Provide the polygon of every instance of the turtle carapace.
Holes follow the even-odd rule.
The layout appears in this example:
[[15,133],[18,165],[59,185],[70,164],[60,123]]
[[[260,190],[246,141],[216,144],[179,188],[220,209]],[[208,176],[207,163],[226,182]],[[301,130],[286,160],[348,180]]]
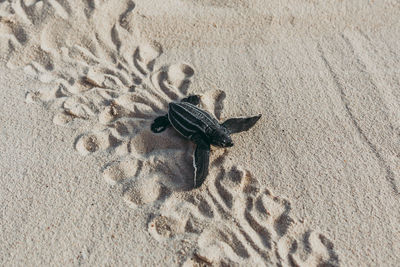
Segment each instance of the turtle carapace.
[[181,102],[170,102],[169,107],[168,114],[156,118],[151,126],[151,130],[155,133],[159,133],[163,131],[170,125],[184,137],[192,141],[197,145],[193,157],[193,164],[195,169],[194,178],[194,188],[200,187],[204,181],[208,173],[210,148],[210,145],[221,147],[232,147],[233,143],[230,134],[238,133],[249,130],[260,119],[261,115],[244,118],[231,118],[220,124],[217,119],[207,112],[197,107],[200,101],[200,96],[196,95],[191,95],[181,100]]

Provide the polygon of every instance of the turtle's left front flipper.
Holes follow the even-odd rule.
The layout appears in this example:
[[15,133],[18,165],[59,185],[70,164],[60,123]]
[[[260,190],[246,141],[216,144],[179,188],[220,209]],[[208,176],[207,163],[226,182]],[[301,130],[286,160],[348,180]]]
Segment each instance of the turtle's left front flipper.
[[201,186],[205,180],[208,174],[209,161],[210,153],[210,144],[205,141],[200,139],[196,141],[197,145],[197,146],[194,153],[193,164],[195,169],[194,178],[194,188],[197,188]]
[[223,126],[228,130],[231,134],[249,130],[250,128],[254,126],[257,121],[261,118],[261,114],[256,116],[245,118],[234,118],[226,120],[222,125]]

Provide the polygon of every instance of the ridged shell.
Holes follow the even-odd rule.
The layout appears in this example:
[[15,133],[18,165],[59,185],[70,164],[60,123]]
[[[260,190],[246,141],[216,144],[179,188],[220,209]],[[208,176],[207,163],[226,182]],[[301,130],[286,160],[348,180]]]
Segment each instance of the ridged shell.
[[169,106],[168,118],[172,125],[180,134],[189,139],[196,133],[201,133],[205,136],[208,129],[215,129],[220,127],[219,122],[207,112],[189,103],[184,102],[178,103],[171,102]]

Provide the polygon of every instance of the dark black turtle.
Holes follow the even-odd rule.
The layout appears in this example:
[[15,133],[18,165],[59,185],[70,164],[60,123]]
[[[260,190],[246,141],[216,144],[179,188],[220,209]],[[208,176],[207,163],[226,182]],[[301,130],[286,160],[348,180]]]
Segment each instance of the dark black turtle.
[[233,143],[230,134],[236,133],[249,130],[260,119],[261,115],[245,118],[235,118],[229,119],[221,124],[211,115],[207,112],[197,107],[200,101],[200,96],[196,95],[192,95],[181,100],[181,102],[170,102],[168,114],[156,118],[151,126],[151,130],[155,133],[159,133],[165,130],[168,126],[172,125],[181,135],[197,144],[194,154],[193,163],[195,169],[194,180],[194,187],[197,188],[201,186],[205,179],[208,173],[209,161],[210,145],[222,147],[232,147]]

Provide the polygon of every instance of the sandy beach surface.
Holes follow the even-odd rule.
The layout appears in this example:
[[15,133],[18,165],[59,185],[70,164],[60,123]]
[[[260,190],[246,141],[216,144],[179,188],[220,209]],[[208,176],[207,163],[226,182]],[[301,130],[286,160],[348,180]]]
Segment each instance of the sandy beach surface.
[[[400,1],[256,1],[226,0],[108,1],[20,0],[0,2],[0,196],[1,204],[0,265],[5,266],[57,266],[62,265],[113,266],[399,266],[400,260]],[[170,128],[157,135],[149,130],[155,117],[165,114],[171,101],[178,101],[191,93],[201,95],[201,106],[222,122],[228,118],[262,114],[261,120],[250,130],[233,136],[235,146],[227,149],[212,147],[208,177],[201,188],[194,190],[192,156],[195,146]]]

